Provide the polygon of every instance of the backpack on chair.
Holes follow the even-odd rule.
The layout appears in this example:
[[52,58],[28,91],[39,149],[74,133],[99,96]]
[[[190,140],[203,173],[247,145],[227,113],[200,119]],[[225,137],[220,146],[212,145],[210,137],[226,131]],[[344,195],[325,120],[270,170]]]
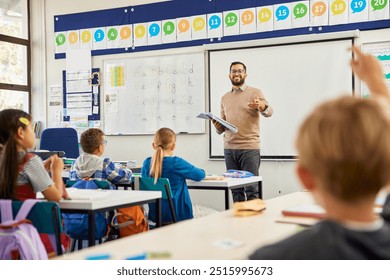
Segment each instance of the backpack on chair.
[[[110,227],[116,229],[114,230],[119,230],[119,237],[123,237],[127,236],[146,231],[148,230],[148,223],[145,217],[143,209],[141,206],[131,206],[133,207],[122,208],[118,209],[116,215],[112,219]],[[117,219],[117,223],[115,223],[115,218]]]
[[0,248],[3,248],[0,252],[0,259],[7,260],[16,259],[31,260],[40,259],[47,260],[48,256],[44,246],[37,230],[28,219],[26,219],[30,211],[37,201],[29,198],[28,200],[24,201],[15,218],[13,218],[12,204],[12,200],[0,200],[1,213],[0,236]]

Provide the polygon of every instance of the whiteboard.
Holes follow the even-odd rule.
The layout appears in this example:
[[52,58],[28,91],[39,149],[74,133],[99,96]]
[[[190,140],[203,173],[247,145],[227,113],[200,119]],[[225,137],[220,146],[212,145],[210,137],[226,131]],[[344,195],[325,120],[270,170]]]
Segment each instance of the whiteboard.
[[205,133],[205,122],[196,117],[199,113],[204,111],[205,105],[205,79],[204,52],[198,53],[119,59],[104,61],[104,95],[103,99],[104,107],[104,131],[106,135],[154,134],[160,127],[168,127],[179,133]]
[[[260,148],[262,158],[279,159],[287,159],[296,157],[294,140],[297,129],[304,118],[316,105],[325,100],[345,94],[351,94],[353,87],[353,75],[349,65],[352,53],[348,50],[352,45],[352,39],[336,40],[267,46],[252,48],[209,51],[210,112],[220,115],[220,99],[231,87],[231,83],[228,77],[230,64],[234,61],[240,61],[247,65],[247,84],[254,87],[260,88],[274,110],[271,118],[260,117]],[[219,136],[211,126],[210,135],[210,158],[223,158],[223,134]]]

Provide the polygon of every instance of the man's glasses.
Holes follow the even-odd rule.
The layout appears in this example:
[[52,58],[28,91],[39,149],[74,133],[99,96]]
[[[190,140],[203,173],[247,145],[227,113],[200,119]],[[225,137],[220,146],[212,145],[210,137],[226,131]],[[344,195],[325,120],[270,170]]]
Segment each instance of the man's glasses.
[[231,70],[230,73],[233,74],[240,74],[245,73],[245,70],[241,69],[237,70]]
[[102,142],[103,145],[107,145],[107,140],[103,140],[103,144]]

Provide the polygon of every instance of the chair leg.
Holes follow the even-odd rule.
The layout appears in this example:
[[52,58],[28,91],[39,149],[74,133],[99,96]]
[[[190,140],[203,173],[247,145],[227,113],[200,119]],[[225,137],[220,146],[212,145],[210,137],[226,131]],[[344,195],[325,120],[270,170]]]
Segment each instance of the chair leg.
[[83,240],[79,239],[77,240],[78,246],[78,250],[81,250],[83,247]]
[[174,207],[173,202],[169,189],[168,185],[165,185],[166,192],[168,199],[169,203],[172,216],[173,220],[174,223],[178,222],[177,221]]
[[72,239],[71,242],[71,252],[74,252],[76,243],[78,241],[76,239]]

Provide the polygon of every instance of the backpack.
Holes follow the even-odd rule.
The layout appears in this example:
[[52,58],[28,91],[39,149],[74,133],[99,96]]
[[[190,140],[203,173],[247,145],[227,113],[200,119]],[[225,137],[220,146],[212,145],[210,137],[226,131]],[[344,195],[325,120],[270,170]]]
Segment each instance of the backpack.
[[[146,231],[148,230],[148,223],[145,217],[143,209],[141,206],[131,206],[133,207],[122,208],[118,209],[116,215],[112,219],[110,227],[120,231],[118,236],[123,237],[127,236]],[[116,217],[117,223],[114,222]]]
[[[63,213],[62,216],[64,223],[65,232],[73,239],[82,240],[88,240],[88,214],[82,213]],[[100,239],[106,235],[108,230],[108,223],[103,212],[99,212],[95,214],[95,239]],[[80,180],[75,183],[72,187],[80,189],[99,189],[98,183],[93,180],[86,179],[88,180]]]
[[12,200],[0,200],[1,213],[0,236],[0,259],[5,260],[17,259],[30,260],[36,260],[38,259],[47,260],[48,256],[44,246],[37,230],[26,217],[27,217],[30,211],[38,201],[33,199],[29,199],[24,201],[15,218],[13,218],[12,207]]

